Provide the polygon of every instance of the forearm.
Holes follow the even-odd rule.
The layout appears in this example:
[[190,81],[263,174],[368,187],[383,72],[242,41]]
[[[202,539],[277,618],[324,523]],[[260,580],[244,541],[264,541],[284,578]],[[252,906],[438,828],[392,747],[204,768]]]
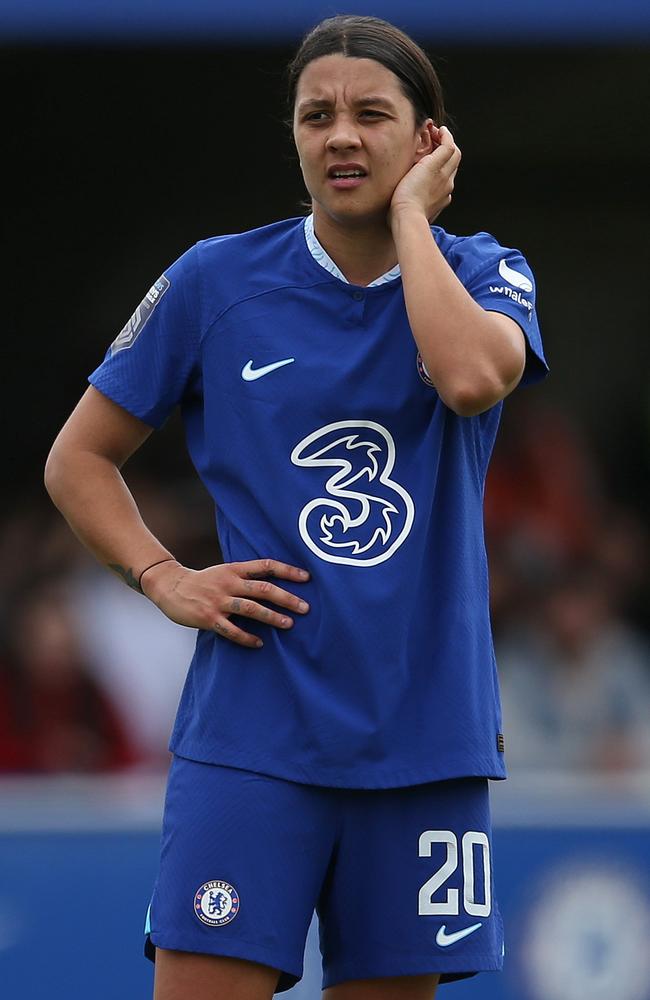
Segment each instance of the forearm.
[[48,459],[45,472],[45,484],[51,498],[77,536],[99,561],[119,575],[133,589],[139,590],[138,579],[145,568],[172,555],[155,537],[144,524],[134,500],[117,466],[109,458],[85,451],[75,451],[59,448],[55,445]]
[[481,412],[504,397],[519,380],[523,366],[522,345],[501,326],[498,317],[484,310],[471,297],[454,273],[435,243],[426,216],[415,208],[395,213],[392,222],[392,231],[401,270],[406,307],[412,332],[427,370],[440,396],[455,412],[465,415]]

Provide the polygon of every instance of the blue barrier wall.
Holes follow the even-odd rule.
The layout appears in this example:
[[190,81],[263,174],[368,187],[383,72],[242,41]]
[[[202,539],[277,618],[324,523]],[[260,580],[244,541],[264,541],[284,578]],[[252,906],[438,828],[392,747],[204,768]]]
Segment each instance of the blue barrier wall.
[[9,40],[67,40],[116,39],[140,45],[163,41],[268,42],[296,39],[320,19],[341,12],[375,15],[394,22],[421,37],[443,42],[505,43],[551,41],[555,43],[596,42],[611,43],[625,41],[637,43],[650,37],[650,7],[645,0],[572,0],[568,3],[561,0],[497,0],[488,4],[481,0],[457,0],[430,4],[415,0],[372,0],[340,5],[314,0],[303,0],[298,4],[283,0],[240,0],[235,4],[198,0],[114,0],[109,4],[88,0],[33,0],[25,4],[0,0],[0,37]]
[[[592,791],[575,796],[564,786],[524,796],[515,784],[509,791],[496,787],[494,844],[497,887],[506,930],[507,956],[505,972],[441,987],[442,1000],[627,1000],[650,1000],[650,811],[645,793],[634,795]],[[162,790],[159,781],[119,791],[119,786],[22,786],[0,787],[0,993],[4,1000],[87,1000],[113,1000],[120,996],[147,998],[151,993],[152,968],[142,956],[142,926],[157,862],[159,813]],[[290,1000],[319,1000],[320,972],[316,927],[312,926],[306,949],[304,981],[284,995]]]

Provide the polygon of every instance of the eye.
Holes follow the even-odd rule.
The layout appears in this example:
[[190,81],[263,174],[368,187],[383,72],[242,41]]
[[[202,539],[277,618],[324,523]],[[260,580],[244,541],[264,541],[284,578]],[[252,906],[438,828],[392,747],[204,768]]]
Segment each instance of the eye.
[[316,111],[310,113],[305,116],[303,120],[305,121],[319,123],[317,122],[323,121],[326,116],[326,111]]
[[360,113],[364,116],[369,116],[375,118],[382,118],[386,117],[384,113],[371,109],[365,109]]

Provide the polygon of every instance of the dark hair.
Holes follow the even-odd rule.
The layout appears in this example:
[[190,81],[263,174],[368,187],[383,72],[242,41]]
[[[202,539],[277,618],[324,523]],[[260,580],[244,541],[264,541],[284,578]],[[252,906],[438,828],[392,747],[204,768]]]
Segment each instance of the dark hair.
[[376,17],[349,15],[339,15],[322,21],[305,36],[295,56],[288,67],[288,112],[292,118],[298,83],[301,73],[310,62],[323,56],[339,54],[349,57],[373,59],[394,73],[400,81],[403,93],[413,105],[417,127],[430,117],[440,127],[446,118],[440,81],[427,55],[410,37],[390,23]]

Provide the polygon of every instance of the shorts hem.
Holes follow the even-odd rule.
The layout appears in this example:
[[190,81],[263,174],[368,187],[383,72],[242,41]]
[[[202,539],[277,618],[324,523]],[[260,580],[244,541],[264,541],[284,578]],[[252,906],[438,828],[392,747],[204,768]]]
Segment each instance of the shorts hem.
[[276,992],[282,992],[294,986],[303,976],[302,962],[297,963],[294,959],[284,958],[259,944],[242,941],[216,942],[213,947],[202,947],[201,943],[181,937],[169,936],[155,932],[145,937],[145,956],[154,961],[154,948],[244,959],[260,963],[278,970],[280,975]]
[[370,964],[364,966],[357,963],[337,964],[323,969],[323,990],[350,980],[360,979],[390,977],[406,975],[439,974],[441,984],[474,976],[481,972],[501,971],[503,964],[501,960],[492,956],[475,956],[464,962],[458,958],[446,960],[435,956],[429,956],[425,958],[411,958],[397,957],[393,960],[387,959],[381,962]]

